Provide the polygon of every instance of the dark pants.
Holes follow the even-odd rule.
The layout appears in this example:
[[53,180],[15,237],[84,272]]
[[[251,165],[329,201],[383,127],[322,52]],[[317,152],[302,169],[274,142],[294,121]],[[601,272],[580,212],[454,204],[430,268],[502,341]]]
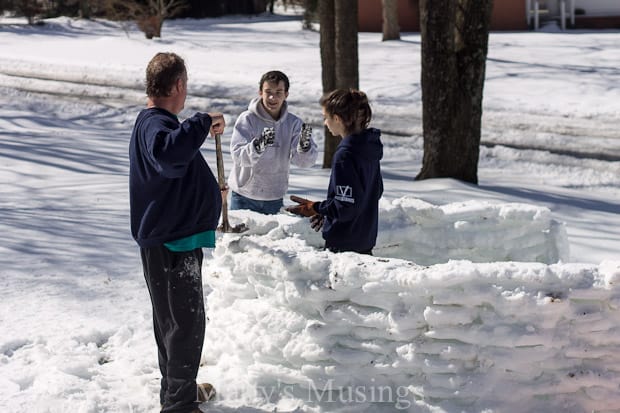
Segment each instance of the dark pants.
[[203,259],[202,249],[185,252],[173,252],[162,246],[141,249],[141,254],[145,277],[152,303],[154,331],[158,349],[159,366],[162,376],[161,382],[160,401],[163,407],[162,412],[175,412],[184,413],[192,411],[198,407],[196,379],[200,361],[205,330],[205,315],[202,284],[201,267]]
[[269,215],[278,214],[283,205],[283,199],[280,199],[265,201],[251,199],[232,191],[231,198],[230,209],[233,210],[245,209]]
[[334,253],[351,252],[355,252],[359,254],[368,255],[373,255],[372,250],[373,249],[361,251],[357,251],[342,249],[338,249],[331,247],[325,247],[325,249],[329,250],[329,251]]

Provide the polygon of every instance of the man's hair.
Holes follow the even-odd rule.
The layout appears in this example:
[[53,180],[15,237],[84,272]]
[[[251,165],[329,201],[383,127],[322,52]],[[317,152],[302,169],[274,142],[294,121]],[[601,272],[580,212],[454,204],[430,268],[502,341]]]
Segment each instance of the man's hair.
[[288,92],[290,84],[287,76],[283,72],[279,71],[269,71],[262,75],[259,84],[259,90],[262,91],[263,86],[264,82],[268,82],[278,84],[281,80],[284,84],[285,92]]
[[146,71],[146,94],[150,97],[166,97],[170,96],[172,90],[178,80],[186,74],[186,68],[184,60],[174,53],[159,52],[155,55],[148,64]]
[[345,90],[343,89],[337,89],[323,96],[320,100],[321,105],[330,116],[338,115],[342,120],[346,130],[349,133],[358,130],[362,130],[367,128],[370,122],[372,115],[372,111],[367,97],[364,92],[354,89]]

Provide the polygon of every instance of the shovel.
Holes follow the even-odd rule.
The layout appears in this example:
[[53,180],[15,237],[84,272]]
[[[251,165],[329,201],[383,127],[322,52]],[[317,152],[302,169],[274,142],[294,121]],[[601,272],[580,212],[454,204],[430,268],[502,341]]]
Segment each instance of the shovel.
[[[217,229],[218,231],[226,233],[241,233],[247,231],[249,228],[243,223],[239,224],[235,226],[231,226],[228,220],[228,212],[227,199],[225,196],[222,201],[222,224]],[[216,133],[215,137],[218,178],[218,183],[221,190],[225,190],[227,187],[225,177],[224,168],[221,145],[221,135]]]

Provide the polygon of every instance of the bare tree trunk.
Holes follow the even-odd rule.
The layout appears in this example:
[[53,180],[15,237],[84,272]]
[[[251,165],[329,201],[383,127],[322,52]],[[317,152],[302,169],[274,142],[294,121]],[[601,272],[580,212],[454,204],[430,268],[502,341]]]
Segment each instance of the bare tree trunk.
[[[323,93],[328,93],[336,88],[336,71],[335,26],[335,8],[334,4],[335,0],[320,0],[319,5],[320,35],[320,47],[322,71],[322,83]],[[323,168],[331,168],[331,162],[336,148],[339,143],[339,139],[331,134],[328,128],[325,125],[324,129],[325,135]]]
[[336,87],[346,89],[359,87],[358,54],[358,0],[335,0],[335,35],[336,65]]
[[[319,5],[320,33],[320,41],[322,70],[323,92],[327,93],[337,88],[358,88],[359,81],[358,62],[358,27],[357,23],[358,9],[357,0],[320,0]],[[323,168],[330,168],[335,151],[341,139],[332,135],[325,126],[325,138]]]
[[33,25],[36,23],[36,19],[39,14],[43,12],[42,6],[35,0],[18,0],[15,5],[16,9],[24,15],[27,19],[29,25]]
[[478,180],[477,174],[481,128],[482,103],[490,19],[492,8],[492,0],[420,0],[420,7],[422,44],[422,79],[424,152],[422,169],[415,179],[449,177],[477,184]]
[[89,0],[79,0],[79,17],[83,19],[90,19],[91,15],[91,11],[90,4]]
[[383,13],[382,29],[383,34],[382,41],[393,40],[400,40],[400,29],[398,19],[398,0],[382,0],[382,15]]

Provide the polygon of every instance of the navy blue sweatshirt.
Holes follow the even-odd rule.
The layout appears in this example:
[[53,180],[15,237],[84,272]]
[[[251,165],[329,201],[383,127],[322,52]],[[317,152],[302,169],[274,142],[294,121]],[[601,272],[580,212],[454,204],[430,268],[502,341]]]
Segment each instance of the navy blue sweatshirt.
[[360,133],[345,137],[338,146],[333,158],[327,200],[314,204],[315,210],[325,217],[322,235],[326,242],[326,248],[336,251],[344,251],[365,252],[370,250],[375,246],[378,227],[378,204],[383,192],[383,183],[380,168],[380,161],[383,155],[383,146],[380,140],[380,133],[379,129],[369,128]]
[[181,123],[175,115],[161,108],[149,108],[141,111],[136,119],[129,147],[130,167],[129,185],[130,195],[131,229],[132,235],[140,247],[151,247],[209,230],[215,230],[218,224],[222,203],[220,188],[212,172],[200,152],[200,148],[206,138],[211,125],[211,118],[206,114],[198,113]]

